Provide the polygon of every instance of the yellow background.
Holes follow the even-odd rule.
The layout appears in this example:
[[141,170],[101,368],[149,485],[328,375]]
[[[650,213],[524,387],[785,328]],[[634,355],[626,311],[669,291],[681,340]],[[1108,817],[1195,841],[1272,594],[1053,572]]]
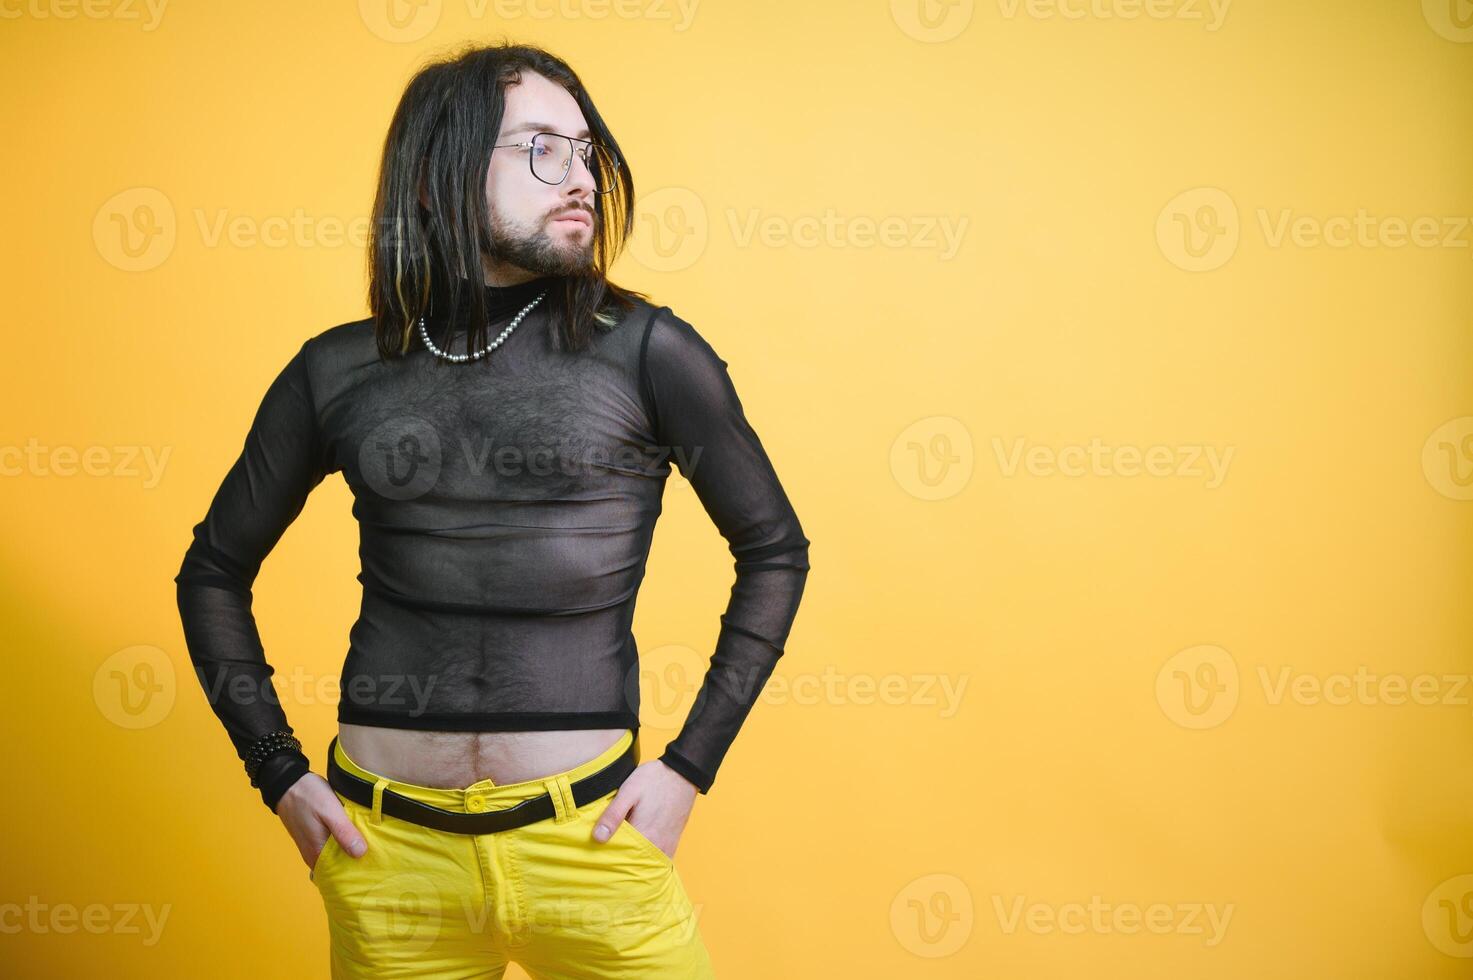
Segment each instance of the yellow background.
[[[7,333],[1,433],[6,706],[0,950],[12,976],[325,976],[327,940],[323,906],[281,824],[259,802],[189,668],[170,579],[270,380],[306,337],[365,315],[362,249],[336,226],[365,220],[388,116],[415,67],[457,41],[506,37],[545,45],[574,64],[630,157],[640,197],[640,235],[613,275],[692,321],[723,356],[813,543],[808,589],[783,661],[682,838],[678,865],[722,977],[1455,977],[1473,968],[1473,690],[1469,690],[1473,439],[1473,185],[1473,10],[1465,0],[1239,0],[1216,12],[1202,0],[951,3],[628,3],[169,3],[157,18],[142,6],[11,0],[0,28]],[[317,490],[258,578],[255,611],[293,723],[320,772],[359,587],[350,495],[336,474]],[[731,559],[687,485],[671,483],[634,628],[670,697],[711,648],[730,586]],[[1166,468],[1136,473],[1113,452],[1160,446]],[[1396,221],[1433,220],[1434,239],[1396,247]],[[664,712],[641,733],[650,759],[680,719]],[[1096,440],[1112,455],[1062,474]],[[1232,453],[1218,480],[1194,452]],[[1132,908],[1162,925],[1128,932]],[[150,940],[142,908],[168,917]],[[1336,237],[1361,212],[1370,231]]]

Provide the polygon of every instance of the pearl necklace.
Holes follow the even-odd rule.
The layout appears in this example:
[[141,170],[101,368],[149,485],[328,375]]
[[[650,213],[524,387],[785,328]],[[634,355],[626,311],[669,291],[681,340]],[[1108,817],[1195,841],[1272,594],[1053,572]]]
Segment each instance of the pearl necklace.
[[500,334],[484,348],[477,352],[465,354],[453,354],[440,350],[431,340],[426,328],[426,321],[423,315],[419,318],[418,325],[420,335],[427,348],[436,355],[444,359],[459,363],[479,359],[502,344],[521,321],[546,295],[545,289],[520,311]]

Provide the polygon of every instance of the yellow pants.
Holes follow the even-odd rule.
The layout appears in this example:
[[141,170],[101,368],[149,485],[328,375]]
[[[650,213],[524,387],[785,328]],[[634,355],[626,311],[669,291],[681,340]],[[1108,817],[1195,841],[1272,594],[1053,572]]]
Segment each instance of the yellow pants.
[[509,961],[519,964],[534,980],[585,978],[711,978],[715,976],[691,904],[672,860],[625,819],[602,844],[591,837],[594,825],[615,792],[574,809],[568,785],[617,759],[635,736],[628,730],[618,742],[592,760],[553,776],[498,786],[487,778],[462,789],[431,788],[389,779],[356,765],[337,742],[334,756],[344,769],[383,788],[443,809],[464,812],[499,810],[548,791],[554,802],[557,816],[507,831],[476,836],[441,831],[400,820],[337,795],[349,817],[368,844],[365,854],[355,859],[330,837],[309,874],[321,893],[329,921],[331,977],[501,978]]

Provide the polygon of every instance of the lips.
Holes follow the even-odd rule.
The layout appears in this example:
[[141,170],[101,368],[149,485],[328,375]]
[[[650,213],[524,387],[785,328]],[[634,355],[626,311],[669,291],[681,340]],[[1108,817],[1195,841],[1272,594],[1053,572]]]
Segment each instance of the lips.
[[575,221],[591,227],[592,221],[587,212],[579,211],[574,211],[555,216],[554,221]]

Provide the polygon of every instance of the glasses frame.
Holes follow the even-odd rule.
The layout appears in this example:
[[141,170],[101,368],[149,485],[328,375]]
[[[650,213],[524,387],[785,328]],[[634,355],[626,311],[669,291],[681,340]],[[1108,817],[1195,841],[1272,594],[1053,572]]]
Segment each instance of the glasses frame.
[[587,144],[586,149],[574,146],[561,177],[556,181],[549,181],[539,175],[535,169],[535,158],[529,151],[528,158],[530,171],[536,179],[551,186],[558,186],[565,182],[571,168],[573,156],[578,156],[592,175],[592,169],[586,156],[592,153],[595,145],[604,150],[611,162],[610,175],[611,184],[607,190],[594,189],[596,194],[606,194],[616,190],[620,165],[618,159],[606,145],[593,140],[573,137],[551,132],[540,132],[533,135],[529,140],[512,144],[493,145],[492,149],[503,148],[533,148],[538,137],[550,136],[568,140],[573,144]]

